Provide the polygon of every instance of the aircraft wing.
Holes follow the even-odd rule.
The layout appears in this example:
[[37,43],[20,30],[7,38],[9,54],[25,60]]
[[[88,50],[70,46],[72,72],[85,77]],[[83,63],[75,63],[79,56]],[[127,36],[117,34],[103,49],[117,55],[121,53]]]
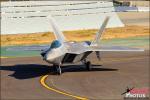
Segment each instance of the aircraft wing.
[[41,51],[49,48],[51,46],[47,45],[33,45],[31,46],[20,46],[6,47],[7,52],[8,51]]
[[[72,45],[67,48],[68,49],[68,53],[71,54],[80,54],[86,52],[86,48],[84,48],[82,44],[78,43],[73,43],[75,44],[70,44]],[[69,45],[69,44],[68,43],[68,45]]]
[[144,49],[137,48],[133,48],[124,46],[89,46],[91,47],[87,48],[87,51],[144,51]]
[[86,49],[80,48],[81,49],[74,48],[76,49],[69,49],[68,53],[71,54],[80,54],[88,51],[84,50]]

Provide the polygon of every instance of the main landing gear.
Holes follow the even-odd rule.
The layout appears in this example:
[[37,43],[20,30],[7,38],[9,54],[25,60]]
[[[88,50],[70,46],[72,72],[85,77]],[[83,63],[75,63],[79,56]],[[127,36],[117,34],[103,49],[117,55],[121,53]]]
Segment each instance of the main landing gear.
[[86,70],[90,71],[92,69],[91,62],[89,61],[84,60],[84,65],[85,63]]
[[57,75],[61,75],[62,74],[62,70],[60,65],[53,65],[53,66],[55,69],[55,71]]
[[[55,69],[55,71],[57,75],[61,75],[62,73],[61,65],[53,65],[53,66]],[[84,60],[83,63],[85,64],[86,70],[91,71],[92,68],[91,63],[92,62],[88,61]]]

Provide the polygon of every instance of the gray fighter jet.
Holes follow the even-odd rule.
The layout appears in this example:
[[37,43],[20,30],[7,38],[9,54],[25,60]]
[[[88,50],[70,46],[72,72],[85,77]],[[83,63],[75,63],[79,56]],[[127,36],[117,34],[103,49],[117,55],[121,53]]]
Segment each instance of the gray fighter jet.
[[61,31],[59,30],[58,26],[57,26],[54,18],[50,16],[47,17],[50,19],[50,22],[53,29],[53,32],[55,36],[56,40],[53,41],[49,47],[45,46],[38,47],[34,46],[30,47],[26,47],[28,48],[23,50],[42,50],[41,55],[46,62],[53,64],[53,68],[54,66],[56,69],[56,73],[60,75],[62,72],[61,68],[62,64],[67,63],[72,63],[81,62],[84,64],[85,64],[86,69],[90,71],[91,69],[91,62],[86,58],[93,52],[95,52],[97,58],[100,60],[100,52],[103,51],[143,51],[142,49],[132,48],[116,46],[109,46],[111,47],[105,46],[100,46],[100,39],[104,30],[107,25],[107,24],[109,21],[110,17],[106,17],[98,32],[96,34],[94,41],[89,41],[77,42],[71,41],[73,42],[68,42]]
[[65,63],[70,63],[83,62],[81,63],[85,64],[87,70],[91,70],[91,62],[87,60],[87,58],[92,52],[96,52],[96,55],[99,60],[100,60],[100,51],[142,51],[141,49],[129,48],[115,46],[113,47],[105,47],[101,48],[100,44],[100,40],[99,40],[102,35],[103,32],[108,22],[110,17],[106,17],[102,25],[99,30],[96,34],[95,40],[91,42],[92,41],[75,42],[67,42],[66,39],[63,34],[59,29],[57,25],[56,24],[55,20],[50,16],[48,18],[50,19],[51,25],[53,29],[54,35],[55,33],[56,40],[54,40],[51,44],[50,48],[47,49],[42,52],[41,54],[44,60],[49,63],[53,64],[56,69],[57,69],[57,73],[60,74],[62,73],[61,69],[61,65]]

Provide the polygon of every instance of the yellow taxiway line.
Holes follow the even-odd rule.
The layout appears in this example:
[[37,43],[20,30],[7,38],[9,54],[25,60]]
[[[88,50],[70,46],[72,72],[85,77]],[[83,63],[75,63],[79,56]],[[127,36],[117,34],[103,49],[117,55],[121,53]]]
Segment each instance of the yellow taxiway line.
[[[50,87],[46,84],[46,80],[48,76],[49,75],[47,75],[43,76],[40,80],[40,82],[42,85],[43,86],[47,89],[55,92],[61,94],[71,97],[76,99],[83,100],[90,100],[88,98],[77,96],[70,93],[64,92],[60,90]],[[126,59],[125,58],[121,59],[115,59],[111,61],[103,61],[106,62],[114,62],[123,60],[127,61],[125,60],[130,60],[137,59],[135,60],[140,59],[136,57],[132,58],[134,57]]]
[[3,59],[3,58],[7,58],[9,57],[1,56],[0,58]]
[[60,94],[62,94],[76,99],[81,100],[89,100],[86,98],[82,97],[73,95],[69,93],[63,92],[61,91],[48,86],[45,81],[46,81],[46,80],[48,76],[49,75],[47,75],[43,76],[40,80],[40,82],[42,85],[43,86],[49,90],[56,92]]

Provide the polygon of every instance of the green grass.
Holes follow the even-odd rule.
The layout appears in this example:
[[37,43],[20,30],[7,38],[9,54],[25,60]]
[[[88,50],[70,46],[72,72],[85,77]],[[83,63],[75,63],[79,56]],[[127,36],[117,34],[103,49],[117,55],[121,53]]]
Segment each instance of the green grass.
[[[133,37],[121,39],[117,39],[103,40],[101,42],[102,45],[114,45],[125,46],[134,47],[149,48],[149,38],[148,36],[144,36],[142,37]],[[40,51],[8,51],[5,49],[12,46],[4,46],[2,47],[1,48],[1,56],[4,57],[25,57],[36,56],[40,56]],[[14,46],[12,47],[16,47],[18,46]]]
[[120,38],[118,39],[104,40],[102,40],[102,44],[109,45],[119,45],[123,46],[136,47],[148,47],[149,45],[149,37],[147,36],[144,36],[140,37],[133,37],[121,39]]

